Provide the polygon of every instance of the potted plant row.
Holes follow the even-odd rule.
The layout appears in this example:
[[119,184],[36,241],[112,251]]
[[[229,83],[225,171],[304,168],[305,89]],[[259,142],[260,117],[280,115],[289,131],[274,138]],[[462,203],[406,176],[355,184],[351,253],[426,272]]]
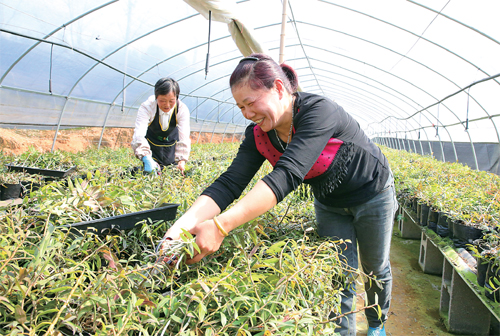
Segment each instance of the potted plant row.
[[[383,148],[384,152],[387,156],[394,172],[399,202],[413,212],[419,224],[436,233],[456,249],[465,248],[476,257],[477,263],[478,284],[486,283],[489,289],[488,293],[498,292],[497,288],[500,281],[497,274],[495,265],[499,264],[500,256],[498,247],[499,237],[497,233],[499,226],[498,222],[500,211],[500,179],[497,175],[487,172],[474,170],[462,164],[437,161],[431,157],[400,151],[396,151]],[[487,277],[483,272],[489,268],[491,269],[491,279],[483,280]]]

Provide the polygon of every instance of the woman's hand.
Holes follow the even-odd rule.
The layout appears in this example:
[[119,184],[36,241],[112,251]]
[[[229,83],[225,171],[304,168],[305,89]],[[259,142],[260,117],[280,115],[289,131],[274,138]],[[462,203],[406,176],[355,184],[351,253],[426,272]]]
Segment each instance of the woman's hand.
[[215,252],[219,249],[223,241],[224,237],[219,230],[215,224],[213,220],[207,220],[199,224],[189,231],[191,234],[196,236],[196,243],[200,249],[200,253],[193,256],[193,258],[189,258],[186,260],[186,264],[192,264],[198,262],[206,256]]
[[184,176],[185,170],[185,165],[186,161],[184,160],[180,160],[179,162],[178,160],[177,167],[180,171],[183,176]]
[[[204,257],[217,251],[222,243],[224,237],[215,224],[213,220],[206,220],[198,224],[192,225],[188,225],[179,220],[166,232],[165,237],[169,237],[175,240],[179,240],[183,229],[196,237],[196,242],[201,251],[193,256],[193,258],[186,259],[186,264],[192,264],[198,262]],[[168,245],[170,241],[165,240],[161,249]]]

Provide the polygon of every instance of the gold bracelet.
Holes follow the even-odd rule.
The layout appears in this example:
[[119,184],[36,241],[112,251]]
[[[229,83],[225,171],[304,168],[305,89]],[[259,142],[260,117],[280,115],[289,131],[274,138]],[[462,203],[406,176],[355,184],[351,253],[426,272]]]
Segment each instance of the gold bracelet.
[[216,216],[214,216],[213,220],[215,224],[219,230],[221,234],[225,237],[229,236],[228,235],[228,234],[223,228],[218,220]]

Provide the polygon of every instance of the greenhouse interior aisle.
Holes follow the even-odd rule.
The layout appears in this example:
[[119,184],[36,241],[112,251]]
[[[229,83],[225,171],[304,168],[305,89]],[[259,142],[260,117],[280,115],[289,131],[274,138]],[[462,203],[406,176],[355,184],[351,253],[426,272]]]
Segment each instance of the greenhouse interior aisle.
[[[393,276],[393,297],[386,330],[388,335],[399,336],[416,335],[420,336],[429,335],[453,335],[448,332],[439,315],[441,276],[431,275],[423,273],[418,261],[420,246],[420,240],[404,239],[400,237],[397,223],[394,227],[391,249],[391,261]],[[357,315],[357,325],[358,335],[365,336],[367,327],[366,320],[362,313]],[[363,299],[360,295],[359,305],[363,305]]]
[[[339,297],[345,288],[342,273],[362,271],[342,266],[338,242],[324,242],[322,225],[343,244],[362,226],[356,239],[364,256],[384,256],[362,260],[367,272],[388,279],[387,255],[394,204],[383,188],[394,182],[395,195],[413,224],[414,235],[406,235],[401,222],[393,228],[391,254],[393,289],[381,286],[379,305],[370,297],[365,306],[378,307],[390,335],[500,334],[500,68],[500,1],[432,0],[319,0],[128,0],[36,1],[0,0],[0,335],[54,334],[107,335],[245,336],[332,335],[337,326],[326,320],[330,311],[345,313],[357,298],[357,335],[367,336],[363,284],[358,284],[358,296]],[[165,205],[186,217],[128,219],[166,211]],[[363,205],[366,214],[340,217],[335,208],[349,209]],[[194,262],[210,253],[197,267],[180,261],[197,250]],[[96,230],[76,239],[69,232],[88,226]],[[105,221],[107,232],[124,234],[110,240],[99,227]],[[199,207],[195,200],[201,194],[213,199]],[[208,236],[205,221],[222,235]],[[257,191],[229,206],[245,190]],[[357,265],[356,255],[348,252],[349,266]],[[285,214],[293,201],[296,205],[287,223]],[[242,269],[254,257],[256,268]],[[370,328],[370,335],[383,333],[383,329]],[[385,214],[380,221],[367,212]],[[129,225],[116,225],[115,216]],[[226,168],[229,172],[215,183]],[[377,316],[368,323],[378,325]]]

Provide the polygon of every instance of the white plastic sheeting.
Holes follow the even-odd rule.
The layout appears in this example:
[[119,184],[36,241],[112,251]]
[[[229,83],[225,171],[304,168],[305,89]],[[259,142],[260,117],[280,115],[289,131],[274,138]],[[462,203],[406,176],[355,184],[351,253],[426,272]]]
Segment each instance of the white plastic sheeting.
[[[5,127],[30,126],[87,126],[132,127],[138,105],[154,92],[152,87],[158,78],[169,75],[179,81],[183,100],[192,111],[193,131],[240,133],[246,123],[235,106],[228,86],[229,76],[243,54],[264,50],[278,60],[283,2],[276,0],[219,1],[171,0],[38,0],[0,0],[0,121]],[[371,137],[469,143],[499,142],[500,50],[500,2],[496,0],[469,1],[465,0],[354,0],[288,0],[285,59],[297,70],[302,90],[325,95],[335,100],[354,116]],[[208,48],[208,10],[212,11],[209,72],[205,79],[205,67]]]

